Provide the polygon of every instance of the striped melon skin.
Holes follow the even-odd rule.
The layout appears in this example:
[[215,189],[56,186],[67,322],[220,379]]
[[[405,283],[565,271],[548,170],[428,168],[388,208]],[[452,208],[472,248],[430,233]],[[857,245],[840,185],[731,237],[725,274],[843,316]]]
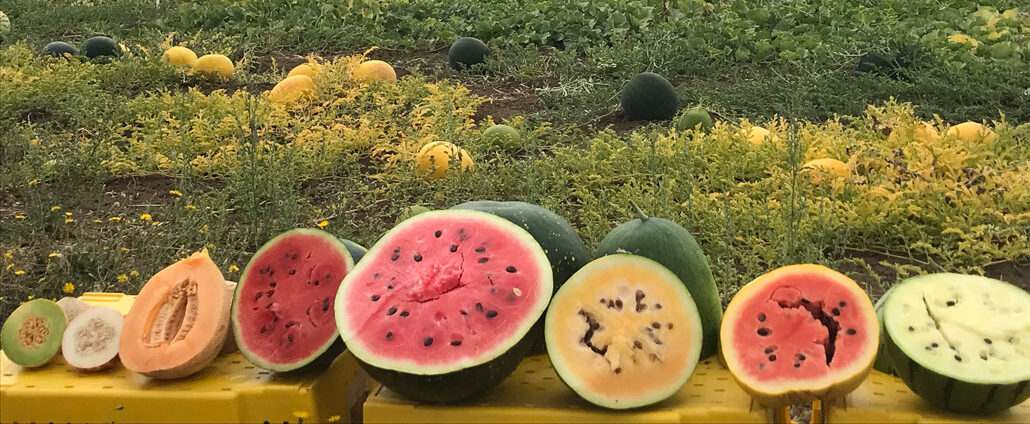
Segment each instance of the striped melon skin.
[[892,291],[883,306],[885,350],[896,373],[915,393],[942,409],[966,414],[993,414],[1030,399],[1030,293],[1004,282],[980,276],[942,273],[914,277],[900,283]]

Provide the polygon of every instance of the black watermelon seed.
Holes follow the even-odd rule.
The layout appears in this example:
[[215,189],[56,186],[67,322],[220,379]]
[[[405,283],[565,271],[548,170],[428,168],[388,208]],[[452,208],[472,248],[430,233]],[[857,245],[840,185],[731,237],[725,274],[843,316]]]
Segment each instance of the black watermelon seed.
[[771,330],[767,328],[763,327],[764,328],[760,328],[757,330],[757,334],[761,336],[767,336],[771,334]]
[[390,307],[387,312],[387,316],[392,315],[395,313],[396,313],[397,309],[396,307]]
[[379,273],[375,273],[373,276],[374,279],[376,279],[380,278],[381,274]]
[[621,367],[617,367],[614,371],[615,374],[620,374],[622,372],[622,368]]
[[395,252],[399,253],[401,249],[401,247],[397,246],[399,247],[395,247],[394,252]]
[[485,247],[479,247],[475,249],[475,252],[480,253],[482,253],[486,251]]
[[841,307],[845,307],[846,306],[846,302],[844,301],[840,301],[838,305]]
[[261,292],[257,292],[254,299],[257,300],[261,297],[263,293]]
[[449,249],[452,253],[457,251],[458,247],[457,245],[451,245]]
[[393,333],[391,332],[387,332],[386,335],[386,339],[388,340],[392,340],[393,336]]
[[980,357],[983,360],[987,360],[988,358],[986,354],[981,354]]
[[422,255],[416,253],[413,258],[415,262],[421,262],[422,260]]
[[297,253],[294,253],[291,255],[291,259],[297,259]]
[[831,311],[834,316],[838,316],[840,315],[840,311],[839,308],[833,308]]
[[777,356],[774,354],[770,355],[768,357],[769,362],[770,361],[775,361],[777,360]]
[[641,342],[637,340],[634,340],[633,345],[634,348],[638,349],[642,349],[642,347],[643,347]]
[[604,298],[600,299],[600,303],[603,305],[607,303],[606,300],[607,299],[602,299]]
[[655,308],[660,310],[661,308],[662,310],[662,307],[660,303],[656,303],[655,306]]
[[912,326],[909,326],[908,329],[908,331],[912,332],[913,331],[916,329]]
[[962,360],[962,359],[959,355],[955,355],[954,357],[956,361],[957,361],[961,362]]
[[946,305],[950,307],[955,305],[957,303],[954,301],[949,301],[945,303],[947,304]]
[[388,285],[387,288],[389,290],[393,290],[394,287],[392,285]]
[[514,273],[518,271],[517,270],[514,266],[509,266],[506,268],[506,272],[510,273]]
[[767,347],[764,352],[767,354],[768,354],[772,353],[775,349],[774,347]]
[[616,299],[615,303],[615,307],[619,310],[621,310],[623,307],[623,303],[621,299]]
[[399,259],[399,255],[398,253],[394,253],[391,257],[391,260],[394,261],[398,260]]
[[931,345],[931,347],[936,348],[940,345],[936,342],[933,342]]
[[441,237],[442,233],[441,229],[434,232],[434,237],[439,238]]
[[845,332],[849,335],[854,335],[858,332],[855,329],[851,328],[850,328]]
[[660,323],[656,322],[652,322],[651,326],[655,329],[660,329],[661,327]]
[[985,338],[984,341],[987,344],[991,344],[994,342],[989,338]]
[[495,310],[491,310],[486,312],[486,317],[489,318],[493,318],[497,316],[498,312]]
[[398,315],[401,317],[405,317],[409,316],[409,312],[407,311],[403,311]]
[[[466,311],[462,310],[459,311],[459,312],[463,317],[467,317],[468,313]],[[404,316],[403,314],[402,312],[402,316]]]
[[294,269],[290,269],[288,272],[289,275],[294,275],[296,272],[296,270]]
[[478,261],[478,263],[484,263],[488,262],[489,259],[487,258],[480,258]]
[[759,322],[764,322],[766,319],[767,318],[765,314],[764,313],[760,313],[757,318]]
[[807,357],[803,354],[799,354],[801,353],[797,354],[797,359],[801,361],[804,361],[806,358]]
[[452,340],[450,343],[450,345],[455,346],[459,346],[463,343],[462,342],[461,340]]
[[930,351],[932,350],[932,347],[931,346],[927,346],[926,345],[925,350]]
[[330,280],[332,278],[331,273],[326,273],[325,278],[325,279]]
[[673,323],[669,322],[671,323],[667,323],[667,329],[673,329]]
[[797,362],[796,361],[793,365],[794,368],[800,368],[801,364]]
[[427,347],[433,344],[433,338],[429,337],[424,340],[423,344]]
[[378,295],[372,295],[371,298],[372,301],[378,301],[380,298],[380,296]]
[[477,303],[476,302],[475,307],[478,312],[482,312],[483,311],[483,307],[481,303]]
[[321,308],[323,312],[325,312],[329,310],[330,306],[328,303],[324,302],[323,303],[322,308]]
[[272,280],[269,284],[270,287],[275,288],[277,286],[277,282],[273,281]]

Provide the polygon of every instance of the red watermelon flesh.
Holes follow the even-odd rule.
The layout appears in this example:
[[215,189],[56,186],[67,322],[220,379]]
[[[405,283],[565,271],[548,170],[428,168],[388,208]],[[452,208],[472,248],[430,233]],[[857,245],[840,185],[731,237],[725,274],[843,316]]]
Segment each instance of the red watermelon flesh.
[[542,250],[529,233],[505,220],[480,211],[428,211],[406,221],[386,234],[368,253],[344,282],[337,297],[337,323],[348,348],[361,360],[377,367],[421,375],[443,374],[481,364],[502,354],[520,340],[541,315],[554,290],[549,264]]
[[843,394],[852,389],[868,371],[875,355],[879,334],[875,312],[866,294],[850,278],[824,267],[815,265],[796,265],[778,269],[757,279],[739,292],[727,309],[722,331],[723,351],[728,367],[745,389],[767,404],[786,404]]
[[334,237],[322,231],[310,229],[298,229],[283,234],[266,243],[254,256],[246,268],[236,292],[231,316],[238,345],[247,358],[262,368],[279,371],[287,371],[306,366],[324,353],[337,338],[337,331],[334,320],[334,298],[340,284],[353,263],[346,247]]

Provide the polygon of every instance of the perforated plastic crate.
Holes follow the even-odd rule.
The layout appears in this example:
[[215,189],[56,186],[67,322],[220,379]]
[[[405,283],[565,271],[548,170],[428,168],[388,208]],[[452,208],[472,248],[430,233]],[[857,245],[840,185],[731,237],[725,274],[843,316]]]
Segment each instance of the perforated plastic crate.
[[[349,353],[342,354],[324,372],[299,375],[276,374],[255,367],[238,353],[221,356],[208,368],[188,378],[165,381],[150,379],[120,367],[100,373],[81,373],[68,366],[59,356],[48,365],[35,369],[26,369],[14,364],[4,355],[0,357],[0,422],[206,422],[215,423],[350,422],[360,417],[360,405],[368,390],[369,381]],[[101,304],[127,313],[134,297],[119,294],[87,293],[80,298],[92,304]]]
[[678,393],[661,403],[644,408],[627,411],[614,411],[594,406],[581,399],[560,381],[545,354],[527,357],[510,377],[483,397],[458,405],[426,405],[411,401],[381,386],[373,390],[364,405],[364,419],[365,423],[466,422],[524,423],[529,422],[641,422],[706,422],[710,423],[727,422],[739,423],[766,422],[765,410],[752,407],[751,398],[739,388],[726,369],[713,359],[700,362],[694,375]]
[[984,423],[998,422],[1011,423],[1030,423],[1030,401],[1024,402],[1000,414],[986,417],[952,414],[937,408],[911,391],[900,378],[875,371],[872,371],[869,377],[853,392],[846,397],[843,403],[839,401],[825,410],[830,423],[957,423],[979,422]]

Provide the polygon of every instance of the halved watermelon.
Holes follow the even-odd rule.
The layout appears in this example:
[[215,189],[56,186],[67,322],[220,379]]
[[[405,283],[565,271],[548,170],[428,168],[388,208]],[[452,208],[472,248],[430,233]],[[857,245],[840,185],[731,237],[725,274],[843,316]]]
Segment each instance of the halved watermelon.
[[820,265],[791,265],[774,270],[757,278],[742,288],[730,302],[724,315],[720,333],[722,350],[727,367],[742,388],[761,404],[768,407],[778,407],[818,400],[831,400],[844,395],[858,386],[871,369],[876,353],[879,336],[879,329],[874,308],[866,293],[852,280],[844,275]]
[[315,361],[322,356],[333,357],[342,350],[334,323],[334,297],[343,278],[355,265],[346,245],[331,234],[315,229],[295,229],[275,237],[259,249],[248,264],[236,289],[230,317],[236,342],[242,354],[254,364],[264,369],[281,372],[298,370],[312,364],[320,365],[327,361]]
[[483,392],[498,383],[512,371],[525,354],[530,344],[525,336],[544,311],[553,291],[552,272],[545,253],[528,232],[503,218],[483,212],[466,210],[427,211],[403,222],[383,236],[368,252],[356,268],[345,277],[336,298],[336,321],[342,338],[351,352],[372,376],[392,390],[417,400],[433,402],[453,401]]

